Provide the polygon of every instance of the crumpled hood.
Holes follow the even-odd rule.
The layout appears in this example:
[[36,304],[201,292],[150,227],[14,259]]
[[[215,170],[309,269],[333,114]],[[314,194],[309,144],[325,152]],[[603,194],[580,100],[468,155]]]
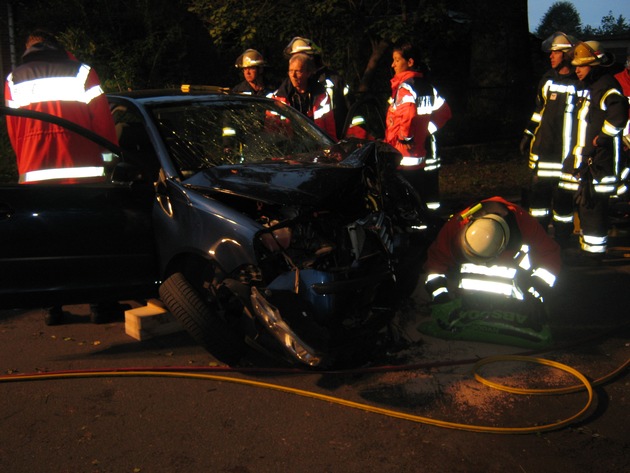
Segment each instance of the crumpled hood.
[[366,145],[351,154],[341,162],[327,164],[307,162],[285,161],[277,163],[246,164],[219,166],[207,169],[188,179],[185,183],[199,190],[206,188],[211,192],[220,192],[270,203],[285,205],[299,205],[322,206],[330,208],[346,208],[350,211],[358,205],[363,207],[365,192],[363,180],[364,169],[369,156],[374,154],[374,145]]
[[302,164],[283,164],[266,164],[227,166],[221,166],[206,170],[203,174],[207,180],[209,188],[216,191],[234,194],[258,200],[282,204],[297,204],[314,205],[337,195],[340,189],[349,190],[358,189],[361,185],[361,168],[336,165]]

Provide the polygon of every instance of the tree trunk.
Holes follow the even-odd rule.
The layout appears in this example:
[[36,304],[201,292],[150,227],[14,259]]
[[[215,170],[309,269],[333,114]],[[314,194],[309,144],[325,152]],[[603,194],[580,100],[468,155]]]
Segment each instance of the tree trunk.
[[388,41],[382,40],[371,40],[372,48],[372,52],[359,84],[358,91],[360,93],[367,92],[371,87],[374,76],[377,70],[378,65],[389,45]]

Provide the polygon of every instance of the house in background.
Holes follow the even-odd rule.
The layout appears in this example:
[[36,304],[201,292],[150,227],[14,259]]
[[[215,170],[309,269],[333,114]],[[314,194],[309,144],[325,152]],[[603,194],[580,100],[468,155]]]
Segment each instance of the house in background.
[[615,66],[623,68],[626,61],[627,56],[630,55],[630,32],[622,34],[591,38],[598,41],[599,41],[604,50],[611,52],[615,55]]

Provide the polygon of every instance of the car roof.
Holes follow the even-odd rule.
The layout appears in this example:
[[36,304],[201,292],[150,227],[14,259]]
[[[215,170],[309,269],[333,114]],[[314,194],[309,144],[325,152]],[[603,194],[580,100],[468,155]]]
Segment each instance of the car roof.
[[162,102],[166,102],[185,101],[189,99],[224,99],[228,97],[232,99],[248,101],[249,100],[260,100],[264,98],[260,97],[254,97],[249,95],[237,94],[229,94],[229,89],[217,86],[209,86],[183,85],[179,88],[151,89],[108,93],[107,97],[120,97],[147,104],[154,104]]

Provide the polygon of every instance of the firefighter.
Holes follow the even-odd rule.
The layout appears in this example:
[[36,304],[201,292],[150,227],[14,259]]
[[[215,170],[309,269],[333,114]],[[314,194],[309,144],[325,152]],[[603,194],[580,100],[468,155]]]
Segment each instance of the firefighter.
[[[34,110],[47,113],[67,119],[92,131],[117,144],[117,139],[113,120],[107,99],[101,87],[99,79],[94,69],[80,62],[65,50],[51,33],[39,30],[30,34],[25,42],[26,50],[22,57],[23,63],[9,74],[5,83],[5,103],[9,108]],[[44,121],[12,116],[7,116],[7,127],[10,140],[16,155],[20,183],[26,184],[39,183],[68,183],[101,181],[105,179],[105,163],[101,148],[94,143],[68,130]]]
[[288,77],[283,81],[278,89],[273,93],[272,97],[295,108],[303,114],[313,120],[320,128],[328,133],[333,139],[337,140],[337,131],[334,112],[332,104],[333,100],[330,90],[326,89],[322,84],[314,79],[316,68],[314,60],[310,55],[303,53],[294,53],[289,60]]
[[[545,309],[543,303],[554,285],[562,265],[559,245],[550,237],[536,219],[523,208],[498,196],[484,200],[452,217],[445,224],[428,250],[427,260],[423,268],[426,274],[425,289],[438,309],[441,304],[457,302],[458,311],[478,310],[487,313],[498,311],[523,314],[524,318],[521,325],[538,331],[545,321]],[[450,314],[451,320],[456,314]]]
[[266,84],[264,77],[264,69],[266,62],[261,53],[254,49],[248,49],[238,57],[235,63],[235,67],[241,71],[243,75],[243,80],[231,89],[231,93],[249,95],[268,96],[272,93],[274,89]]
[[546,230],[549,224],[553,224],[555,238],[562,246],[566,246],[573,229],[573,219],[574,207],[571,193],[564,191],[558,187],[563,161],[574,149],[576,133],[574,129],[577,95],[580,88],[579,81],[571,64],[573,47],[579,42],[574,38],[561,32],[556,32],[543,42],[542,49],[549,53],[551,67],[543,76],[539,83],[535,109],[527,127],[520,147],[521,153],[529,155],[529,167],[532,173],[528,196],[529,213],[537,219]]
[[386,128],[385,141],[400,151],[403,155],[399,170],[418,192],[430,210],[436,210],[440,207],[439,190],[439,169],[441,164],[436,145],[435,133],[444,126],[451,117],[450,107],[420,70],[422,66],[419,51],[407,42],[394,47],[392,67],[395,74],[391,81],[392,94],[386,118]]
[[[31,110],[48,113],[72,121],[106,138],[114,144],[118,143],[113,119],[109,109],[108,101],[102,89],[96,72],[89,66],[80,62],[71,54],[65,50],[52,33],[42,30],[36,30],[29,34],[25,43],[25,51],[22,57],[23,63],[9,74],[5,83],[5,103],[10,108]],[[101,182],[105,180],[105,163],[103,150],[94,143],[64,128],[44,121],[12,116],[7,116],[6,120],[9,137],[16,155],[20,184],[67,184]],[[92,322],[99,323],[106,321],[118,306],[115,302],[101,302],[90,305]],[[63,317],[62,305],[46,308],[45,323],[50,326],[60,323]]]
[[576,144],[572,154],[564,161],[559,185],[564,189],[575,192],[581,229],[580,242],[580,251],[570,253],[570,259],[577,264],[598,264],[607,247],[608,233],[608,225],[607,216],[610,197],[618,194],[624,187],[624,181],[628,173],[623,159],[622,132],[628,120],[628,101],[622,92],[618,83],[606,68],[614,63],[612,55],[604,51],[598,41],[586,41],[578,44],[575,48],[572,63],[576,68],[576,74],[585,87],[579,93],[579,99],[577,105],[577,131]]
[[335,118],[335,135],[338,139],[342,138],[343,131],[347,117],[349,106],[348,95],[349,89],[343,77],[337,72],[332,70],[323,62],[322,49],[308,38],[298,37],[294,37],[284,49],[284,56],[288,59],[293,55],[298,53],[307,54],[313,58],[316,70],[313,75],[313,79],[320,83],[326,90],[331,99],[331,105]]

